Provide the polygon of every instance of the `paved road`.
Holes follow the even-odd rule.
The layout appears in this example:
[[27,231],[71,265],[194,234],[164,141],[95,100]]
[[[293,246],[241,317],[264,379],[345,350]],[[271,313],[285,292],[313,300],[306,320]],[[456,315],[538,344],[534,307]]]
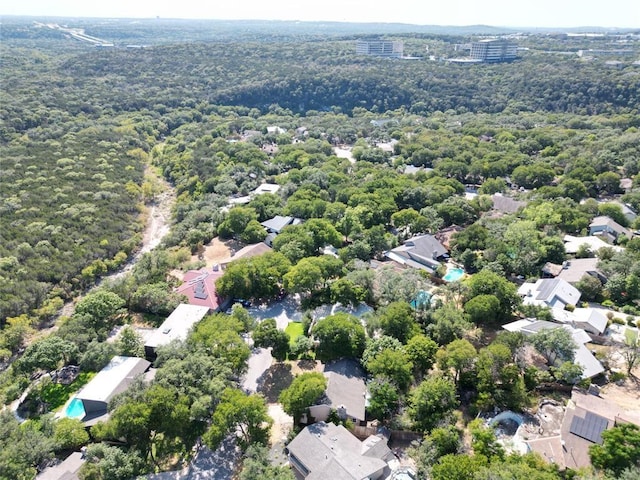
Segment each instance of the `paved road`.
[[272,364],[273,358],[269,349],[259,348],[254,350],[248,361],[248,370],[243,380],[242,387],[245,391],[252,393],[257,393],[257,381]]

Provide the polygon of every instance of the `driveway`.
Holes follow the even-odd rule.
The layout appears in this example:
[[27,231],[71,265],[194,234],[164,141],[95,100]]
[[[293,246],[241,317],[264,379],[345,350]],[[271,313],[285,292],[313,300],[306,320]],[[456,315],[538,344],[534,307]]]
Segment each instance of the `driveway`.
[[248,368],[243,380],[242,385],[243,390],[252,393],[257,393],[258,380],[271,365],[273,361],[270,349],[260,348],[256,348],[248,359]]
[[290,322],[298,322],[302,320],[302,314],[299,303],[294,297],[290,296],[283,300],[251,308],[248,310],[252,317],[260,321],[271,318],[275,318],[278,329],[285,330],[287,326]]

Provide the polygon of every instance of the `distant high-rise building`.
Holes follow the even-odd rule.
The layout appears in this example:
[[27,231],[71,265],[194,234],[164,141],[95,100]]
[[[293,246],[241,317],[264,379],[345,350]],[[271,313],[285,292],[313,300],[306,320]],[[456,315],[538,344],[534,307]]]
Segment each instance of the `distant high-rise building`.
[[506,40],[500,39],[487,39],[476,42],[473,42],[471,46],[471,59],[484,62],[502,62],[514,60],[517,56],[517,45]]
[[356,54],[363,55],[367,55],[387,57],[402,57],[403,53],[403,42],[399,41],[377,40],[361,40],[356,42]]

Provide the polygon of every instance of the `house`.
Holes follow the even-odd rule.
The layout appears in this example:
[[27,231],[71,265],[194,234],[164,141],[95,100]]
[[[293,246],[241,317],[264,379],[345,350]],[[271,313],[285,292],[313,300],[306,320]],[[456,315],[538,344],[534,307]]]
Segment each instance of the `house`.
[[332,410],[336,410],[340,418],[348,419],[357,424],[365,420],[366,391],[365,378],[365,373],[357,361],[349,359],[342,359],[325,365],[324,375],[327,379],[327,387],[325,393],[318,404],[309,408],[309,415],[316,421],[326,421]]
[[594,377],[604,372],[604,368],[592,353],[588,349],[585,344],[590,342],[591,338],[584,330],[575,328],[569,325],[561,325],[557,323],[533,319],[522,319],[503,325],[504,329],[511,332],[520,332],[526,336],[534,334],[546,329],[565,328],[570,332],[576,346],[574,353],[574,363],[579,365],[583,368],[582,377],[584,379]]
[[516,213],[519,209],[525,207],[528,203],[524,201],[519,201],[507,196],[498,193],[491,195],[491,199],[493,204],[493,210],[501,213],[508,214]]
[[589,275],[600,280],[603,284],[606,283],[607,279],[603,272],[598,267],[599,258],[581,258],[568,260],[559,265],[548,262],[543,268],[543,272],[546,276],[558,278],[562,279],[571,284],[578,283],[585,275]]
[[184,304],[180,304],[153,333],[145,343],[145,357],[151,361],[155,360],[156,356],[156,349],[160,346],[168,344],[173,340],[185,340],[192,327],[206,316],[210,311],[209,307],[196,305]]
[[59,464],[48,467],[36,476],[35,480],[79,480],[78,472],[84,463],[85,462],[84,455],[80,452],[74,452]]
[[594,395],[581,393],[573,390],[571,400],[567,406],[561,429],[561,436],[564,448],[564,460],[567,467],[573,469],[577,469],[590,466],[589,447],[595,444],[602,444],[602,433],[620,423],[633,423],[640,426],[640,420],[637,415],[626,411],[617,404]]
[[629,204],[627,204],[617,201],[608,202],[608,205],[609,204],[618,206],[629,223],[630,223],[634,222],[637,217],[637,215],[635,211],[631,208]]
[[239,250],[228,257],[220,260],[219,263],[220,268],[224,270],[228,264],[235,260],[246,258],[250,258],[264,254],[272,251],[271,247],[263,242],[254,244],[248,245]]
[[558,322],[570,325],[575,328],[580,328],[593,335],[602,335],[607,328],[608,320],[601,310],[592,308],[577,308],[572,312],[562,309],[555,308],[550,310],[554,319]]
[[623,247],[611,245],[600,238],[596,236],[581,237],[577,237],[569,235],[565,235],[563,239],[565,243],[565,250],[567,254],[576,254],[582,245],[586,245],[593,254],[597,254],[599,249],[605,247],[611,248],[617,251],[622,251]]
[[372,436],[362,442],[341,425],[337,426],[332,423],[319,422],[304,428],[288,445],[289,460],[298,477],[310,480],[322,480],[326,479],[337,480],[376,480],[380,478],[386,478],[390,472],[387,462],[396,457],[388,447],[384,438],[377,436]]
[[255,188],[250,194],[251,197],[267,193],[275,194],[280,190],[281,186],[277,184],[264,183]]
[[596,216],[589,225],[589,234],[592,235],[602,236],[613,242],[617,240],[620,237],[624,235],[631,239],[632,235],[632,232],[616,222],[608,216]]
[[432,235],[424,235],[414,237],[405,241],[403,245],[384,253],[386,258],[402,265],[425,270],[434,273],[440,265],[440,261],[448,258],[448,250]]
[[217,295],[215,283],[217,279],[221,277],[223,273],[218,267],[214,266],[212,270],[203,269],[199,270],[191,270],[185,273],[182,285],[176,289],[176,292],[185,295],[188,299],[187,303],[191,305],[196,305],[208,307],[213,312],[221,311],[227,302]]
[[109,401],[117,394],[124,392],[135,379],[145,373],[149,368],[151,363],[144,359],[135,357],[115,356],[111,360],[91,381],[82,388],[75,398],[81,401],[85,414],[81,419],[86,425],[88,421],[95,422],[99,418],[107,414],[107,406]]
[[266,131],[267,129],[267,134],[273,134],[277,135],[286,133],[287,130],[278,126],[267,126]]
[[555,308],[564,308],[568,305],[576,305],[580,298],[580,292],[565,280],[558,278],[548,279],[550,278],[538,279],[535,283],[524,282],[518,289],[518,293],[523,299],[524,305],[530,305],[545,306]]
[[272,218],[261,223],[262,226],[266,229],[268,233],[272,233],[278,235],[286,226],[293,225],[299,225],[303,221],[295,217],[289,216],[283,216],[277,215]]

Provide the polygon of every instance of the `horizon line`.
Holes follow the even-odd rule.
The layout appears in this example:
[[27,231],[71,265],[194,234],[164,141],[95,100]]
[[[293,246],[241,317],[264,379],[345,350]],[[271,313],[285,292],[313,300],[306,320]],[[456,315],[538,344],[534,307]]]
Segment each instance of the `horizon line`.
[[539,30],[587,30],[591,29],[608,30],[636,30],[640,32],[640,27],[586,25],[572,26],[516,26],[484,24],[483,23],[458,25],[450,24],[419,24],[403,22],[361,21],[333,20],[311,20],[289,19],[233,18],[203,18],[181,17],[143,16],[72,16],[56,14],[6,14],[0,13],[0,24],[3,17],[52,18],[98,20],[166,20],[232,22],[262,22],[311,23],[351,24],[364,25],[394,25],[416,27],[458,28],[457,29],[480,27],[501,29],[520,30],[534,29]]

